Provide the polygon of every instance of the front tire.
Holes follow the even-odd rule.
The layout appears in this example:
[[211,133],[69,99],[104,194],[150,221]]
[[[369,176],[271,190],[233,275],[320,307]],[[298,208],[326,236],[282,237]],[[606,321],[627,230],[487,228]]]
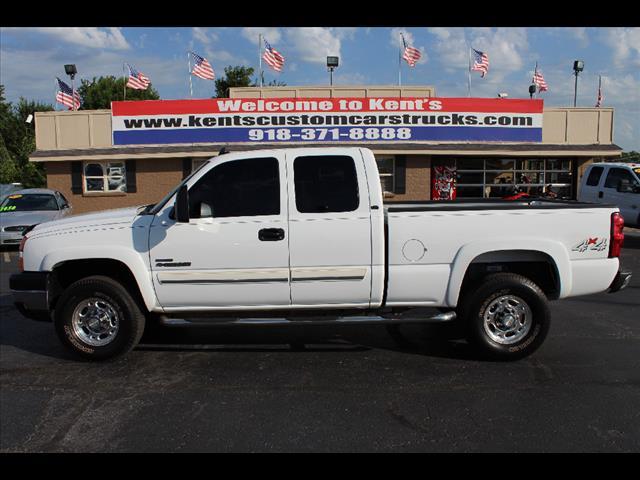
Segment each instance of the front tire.
[[77,281],[69,286],[60,297],[55,308],[54,321],[56,332],[64,345],[74,353],[85,359],[94,360],[114,359],[125,354],[134,348],[141,338],[145,325],[145,316],[136,302],[121,284],[108,277],[100,276],[92,276]]
[[497,273],[483,278],[481,287],[465,295],[461,302],[459,313],[467,327],[467,339],[483,357],[499,360],[515,360],[523,358],[531,354],[540,347],[548,333],[550,325],[550,311],[548,301],[543,291],[532,281],[521,275],[509,273]]

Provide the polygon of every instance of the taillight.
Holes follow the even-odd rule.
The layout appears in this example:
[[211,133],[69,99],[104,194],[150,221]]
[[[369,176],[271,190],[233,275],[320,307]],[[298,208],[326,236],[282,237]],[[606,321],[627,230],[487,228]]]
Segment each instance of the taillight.
[[614,212],[611,216],[611,234],[610,241],[609,258],[619,257],[621,249],[624,239],[624,220],[622,216],[619,212]]
[[24,235],[19,245],[19,249],[18,268],[20,272],[24,272],[24,266],[23,255],[24,247],[28,238],[27,235]]

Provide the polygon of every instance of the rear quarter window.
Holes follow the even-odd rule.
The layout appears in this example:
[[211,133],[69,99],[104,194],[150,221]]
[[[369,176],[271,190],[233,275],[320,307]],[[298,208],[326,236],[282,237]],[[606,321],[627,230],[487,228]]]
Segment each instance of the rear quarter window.
[[305,156],[297,157],[294,161],[294,178],[296,205],[297,210],[302,213],[348,212],[356,210],[359,205],[359,196],[356,170],[353,158],[349,156]]
[[591,186],[596,186],[598,185],[603,172],[603,167],[592,167],[589,173],[586,183],[586,185]]

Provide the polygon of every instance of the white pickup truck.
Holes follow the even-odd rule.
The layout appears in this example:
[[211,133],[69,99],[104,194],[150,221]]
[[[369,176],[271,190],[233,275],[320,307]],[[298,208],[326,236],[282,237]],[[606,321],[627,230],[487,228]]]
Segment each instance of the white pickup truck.
[[[517,360],[539,348],[550,328],[549,300],[622,289],[628,284],[632,273],[621,270],[618,259],[623,239],[623,220],[616,207],[576,202],[528,199],[524,201],[486,200],[384,204],[375,157],[367,148],[280,148],[278,149],[219,154],[193,173],[157,204],[75,216],[38,225],[28,231],[20,247],[20,272],[9,279],[16,306],[28,318],[52,320],[61,342],[85,359],[105,359],[122,355],[136,346],[147,323],[180,324],[220,324],[349,323],[464,322],[468,339],[483,356]],[[433,306],[433,314],[423,312]]]

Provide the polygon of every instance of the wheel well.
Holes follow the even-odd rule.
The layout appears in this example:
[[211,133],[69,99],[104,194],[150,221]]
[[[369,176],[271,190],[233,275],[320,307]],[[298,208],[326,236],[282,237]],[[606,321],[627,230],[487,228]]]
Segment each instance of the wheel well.
[[50,308],[54,308],[59,297],[66,288],[73,283],[83,278],[95,275],[103,275],[117,281],[123,285],[139,305],[142,311],[147,311],[146,307],[136,280],[133,274],[126,264],[117,260],[109,259],[83,259],[81,260],[72,260],[56,265],[52,271],[49,290],[50,302]]
[[560,291],[560,277],[555,263],[551,257],[543,252],[523,250],[504,250],[481,254],[472,261],[467,270],[461,286],[460,297],[467,289],[472,288],[484,277],[491,274],[503,272],[519,274],[529,279],[538,285],[549,299],[558,299]]

